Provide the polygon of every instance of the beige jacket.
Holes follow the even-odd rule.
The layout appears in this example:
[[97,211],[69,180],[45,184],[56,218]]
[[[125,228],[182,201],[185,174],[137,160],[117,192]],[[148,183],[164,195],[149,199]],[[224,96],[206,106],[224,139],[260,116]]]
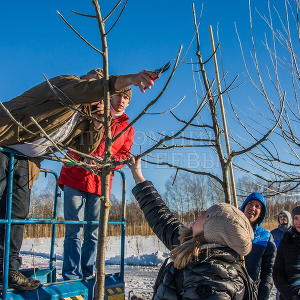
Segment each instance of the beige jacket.
[[[72,117],[75,112],[72,108],[81,109],[81,104],[95,102],[104,97],[104,79],[92,80],[83,80],[78,77],[69,75],[63,75],[50,79],[51,84],[56,87],[56,91],[59,95],[59,97],[52,91],[47,82],[43,82],[4,104],[17,121],[25,127],[36,134],[40,133],[39,129],[30,119],[32,116],[46,132],[48,134],[53,132]],[[39,136],[34,136],[16,125],[2,108],[0,108],[0,147],[5,147],[11,145],[31,142],[39,138]],[[92,132],[93,136],[93,143],[85,147],[85,153],[91,153],[98,145],[101,140],[102,132],[94,129],[90,120],[82,118],[78,125],[73,131],[65,142],[68,145],[75,145],[76,138],[82,137],[82,133],[86,132]],[[37,158],[33,159],[29,158],[29,183],[30,189],[39,172],[39,164],[41,160]],[[114,86],[116,77],[112,76],[109,80],[109,89],[110,93],[115,93]]]

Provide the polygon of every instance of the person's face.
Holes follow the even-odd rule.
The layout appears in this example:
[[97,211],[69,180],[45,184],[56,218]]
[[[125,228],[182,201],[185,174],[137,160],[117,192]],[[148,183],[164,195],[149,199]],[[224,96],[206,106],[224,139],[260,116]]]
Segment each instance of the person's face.
[[126,95],[120,94],[115,94],[111,96],[111,101],[110,101],[113,108],[116,112],[122,112],[126,109],[129,104],[130,99]]
[[259,201],[255,200],[250,200],[247,204],[244,209],[244,213],[246,217],[247,217],[251,224],[256,222],[260,216],[262,211],[262,205]]
[[279,214],[278,218],[279,222],[280,225],[284,225],[288,224],[288,219],[286,215],[284,214]]
[[203,211],[202,211],[198,217],[192,225],[191,227],[192,227],[193,236],[197,236],[196,235],[201,233],[202,231],[203,233],[204,227],[205,213],[207,212]]
[[295,215],[293,218],[293,225],[297,231],[298,232],[300,232],[300,215]]

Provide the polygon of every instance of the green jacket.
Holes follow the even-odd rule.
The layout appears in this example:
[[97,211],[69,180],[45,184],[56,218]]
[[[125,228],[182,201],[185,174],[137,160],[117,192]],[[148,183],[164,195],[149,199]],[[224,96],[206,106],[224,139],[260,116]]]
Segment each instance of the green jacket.
[[[34,87],[15,98],[7,102],[3,103],[13,116],[19,122],[25,127],[36,134],[40,131],[36,125],[29,119],[33,117],[45,131],[48,135],[56,130],[72,117],[75,112],[72,108],[81,109],[82,104],[88,104],[104,98],[104,79],[84,80],[78,77],[69,75],[62,75],[50,79],[51,84],[55,87],[63,102],[59,98],[51,89],[46,81]],[[19,144],[32,142],[40,137],[34,136],[16,125],[2,108],[0,108],[0,147],[4,147],[15,144]],[[92,139],[93,143],[88,145],[85,149],[79,149],[89,154],[97,147],[101,140],[102,130],[95,130],[91,121],[85,118],[81,119],[75,128],[71,133],[65,142],[66,145],[73,146],[76,144],[76,139],[85,132],[92,132],[93,136]],[[39,170],[39,159],[30,159],[29,168],[29,186],[31,187],[33,181],[37,178]],[[114,93],[114,85],[117,77],[113,76],[109,78],[109,89],[110,93]]]

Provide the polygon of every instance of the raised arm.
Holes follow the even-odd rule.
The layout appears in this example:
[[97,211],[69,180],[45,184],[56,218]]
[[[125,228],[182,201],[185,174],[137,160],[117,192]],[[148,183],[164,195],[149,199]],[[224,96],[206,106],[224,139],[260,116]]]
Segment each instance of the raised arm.
[[132,191],[142,210],[149,225],[157,236],[164,244],[169,250],[171,250],[180,244],[178,238],[180,229],[183,225],[168,208],[165,203],[162,199],[158,192],[150,181],[146,181],[142,173],[140,159],[136,161],[132,159],[131,163],[128,164],[130,168],[134,179],[137,184]]

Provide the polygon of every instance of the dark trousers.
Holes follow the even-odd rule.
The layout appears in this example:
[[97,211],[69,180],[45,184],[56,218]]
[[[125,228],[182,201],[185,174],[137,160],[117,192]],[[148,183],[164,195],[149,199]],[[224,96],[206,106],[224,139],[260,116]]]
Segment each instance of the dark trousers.
[[[15,156],[14,167],[13,192],[12,201],[12,219],[25,219],[29,213],[30,199],[30,191],[28,188],[28,161],[25,157],[19,156]],[[10,270],[18,270],[22,263],[22,260],[19,254],[23,239],[24,225],[20,224],[15,224],[11,227],[10,250],[10,259],[9,266]],[[8,169],[9,155],[0,151],[0,218],[5,220],[6,216],[7,199],[6,201],[8,178]],[[4,247],[5,239],[5,225],[0,223],[0,272],[3,271]]]

